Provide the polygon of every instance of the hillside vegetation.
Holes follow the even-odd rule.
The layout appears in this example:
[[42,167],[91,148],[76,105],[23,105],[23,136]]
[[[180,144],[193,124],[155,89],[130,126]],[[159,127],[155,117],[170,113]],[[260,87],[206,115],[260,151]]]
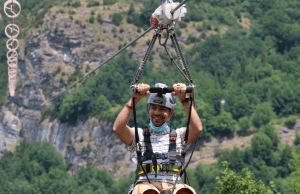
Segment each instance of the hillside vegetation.
[[[246,135],[248,130],[256,130],[260,131],[251,139],[251,148],[247,148],[243,151],[236,149],[221,153],[218,163],[206,166],[198,165],[194,171],[190,172],[192,185],[198,193],[213,193],[218,184],[216,179],[222,169],[223,175],[219,183],[224,186],[218,190],[221,194],[224,188],[230,189],[225,183],[243,184],[239,181],[250,183],[247,171],[242,169],[246,167],[252,172],[252,178],[257,182],[262,181],[259,185],[276,186],[277,191],[281,193],[297,193],[297,183],[293,186],[294,191],[290,188],[294,178],[290,174],[297,175],[298,169],[288,168],[292,161],[292,151],[299,153],[300,147],[281,146],[272,124],[291,126],[298,120],[300,111],[300,44],[300,25],[300,0],[288,0],[284,1],[276,0],[229,0],[225,1],[211,0],[190,0],[186,5],[188,13],[176,31],[178,35],[188,34],[187,41],[182,45],[187,62],[196,85],[195,93],[196,101],[196,109],[203,123],[204,129],[199,139],[209,140],[212,136],[223,137],[232,137],[237,134]],[[131,59],[133,53],[129,50],[114,59],[85,81],[70,94],[61,96],[56,101],[56,107],[50,107],[42,111],[42,118],[48,117],[70,124],[74,124],[80,115],[89,115],[98,119],[113,122],[120,110],[132,95],[129,87],[138,67],[139,61]],[[38,28],[43,23],[42,19],[44,14],[51,9],[59,14],[64,14],[68,17],[76,17],[76,13],[71,12],[75,8],[102,9],[102,14],[91,14],[78,20],[79,25],[97,25],[101,26],[104,18],[110,18],[116,26],[114,32],[104,35],[118,38],[124,26],[130,25],[141,31],[149,27],[149,17],[161,2],[156,0],[138,1],[129,2],[108,0],[100,1],[42,1],[34,0],[26,1],[20,1],[24,8],[21,27],[25,29]],[[170,62],[165,53],[157,53],[153,51],[139,82],[153,85],[158,81],[170,85],[184,80],[176,68],[171,66]],[[56,171],[52,174],[45,169],[35,172],[45,178],[33,179],[28,175],[21,171],[8,180],[16,185],[22,180],[25,185],[44,184],[59,173],[67,179],[65,166]],[[78,184],[78,188],[88,188],[95,193],[99,188],[97,174],[89,166],[80,172],[78,178],[72,177],[67,180],[73,180],[68,185]],[[169,125],[174,128],[186,125],[186,118],[182,107],[177,99],[176,111]],[[149,121],[145,98],[137,106],[138,121],[140,126],[147,125]],[[5,35],[3,29],[8,20],[4,18],[1,22],[1,51],[0,65],[1,69],[6,69],[5,56]],[[0,78],[0,95],[3,103],[6,94],[7,74],[3,74]],[[112,184],[117,184],[129,186],[130,179],[119,179],[127,183],[116,183],[111,182],[104,188],[112,188]],[[23,162],[30,161],[33,169],[35,159],[27,155]],[[192,34],[193,30],[202,33],[200,38]],[[156,66],[153,61],[159,56],[160,65]],[[122,47],[126,41],[120,39],[120,44],[115,46]],[[228,166],[224,161],[231,163],[230,168],[234,171],[229,171]],[[5,157],[16,157],[10,152]],[[226,100],[225,104],[221,107],[221,100]],[[25,38],[25,34],[21,34],[19,38]],[[300,144],[299,137],[295,144]],[[225,173],[230,177],[228,182]],[[246,189],[240,188],[236,191],[241,191]],[[132,119],[129,125],[133,126]],[[41,168],[36,164],[37,169]]]
[[[64,164],[63,158],[55,149],[51,143],[47,142],[35,142],[28,144],[25,140],[21,140],[14,153],[10,152],[5,152],[3,157],[0,160],[0,193],[22,193],[26,194],[45,193],[88,193],[115,194],[126,193],[134,179],[134,173],[131,173],[127,178],[120,177],[119,180],[114,180],[105,169],[94,169],[92,160],[88,162],[87,166],[79,171],[77,176],[69,176],[68,171],[70,168],[68,161]],[[262,181],[253,180],[251,173],[246,168],[242,170],[242,175],[236,174],[229,168],[229,164],[221,161],[217,164],[208,168],[200,165],[192,172],[188,172],[190,176],[191,182],[197,193],[209,193],[222,194],[227,192],[236,193],[243,191],[250,193],[273,193],[273,191],[284,191],[281,193],[289,193],[286,187],[285,188],[279,187],[287,181],[279,180],[283,183],[276,189],[274,182],[270,181],[271,188],[266,186]],[[238,150],[235,150],[229,155],[237,157],[231,166],[238,168],[242,167],[239,162],[241,160]],[[296,170],[294,175],[297,180],[300,178],[298,173],[299,169],[299,157],[295,155],[294,162]],[[268,167],[264,166],[259,174],[268,173]],[[298,192],[297,182],[294,182],[293,190]],[[120,166],[114,165],[114,169],[120,168]],[[246,157],[250,156],[248,153]],[[265,179],[269,180],[267,176]],[[217,167],[222,165],[223,167]]]

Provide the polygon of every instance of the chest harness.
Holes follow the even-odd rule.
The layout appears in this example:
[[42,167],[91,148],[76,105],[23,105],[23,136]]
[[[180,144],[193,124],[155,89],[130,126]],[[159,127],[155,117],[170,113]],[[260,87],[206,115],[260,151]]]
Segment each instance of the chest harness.
[[[177,135],[176,130],[171,130],[170,128],[171,132],[169,134],[169,144],[168,153],[154,153],[151,141],[149,129],[148,127],[145,127],[143,135],[144,137],[145,151],[141,159],[141,163],[148,161],[152,161],[152,165],[148,164],[144,166],[140,166],[139,170],[138,175],[155,171],[155,177],[157,177],[157,172],[158,170],[162,172],[173,171],[178,172],[180,167],[176,166],[175,168],[176,159],[180,158],[181,156],[179,152],[176,152],[176,141]],[[157,161],[159,159],[160,159],[164,160],[169,159],[168,163],[163,162],[159,165]]]

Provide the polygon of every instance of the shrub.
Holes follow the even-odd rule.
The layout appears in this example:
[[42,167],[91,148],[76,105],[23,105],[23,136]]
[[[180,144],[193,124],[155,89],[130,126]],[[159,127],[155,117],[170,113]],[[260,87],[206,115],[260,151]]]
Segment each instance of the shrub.
[[182,28],[186,28],[187,26],[188,25],[184,22],[180,22],[178,23],[181,29]]
[[276,189],[276,187],[273,181],[270,181],[271,189],[264,184],[261,180],[257,182],[251,178],[252,173],[248,171],[247,167],[243,169],[243,177],[235,175],[235,174],[236,173],[229,169],[229,163],[225,160],[222,164],[224,168],[224,171],[221,171],[222,177],[221,175],[221,179],[219,176],[216,178],[219,185],[219,186],[215,188],[215,194],[224,194],[229,192],[232,193],[278,193]]
[[53,78],[54,77],[61,71],[61,67],[59,66],[52,74]]
[[89,72],[90,68],[89,64],[88,66],[87,64],[85,72],[87,72],[85,73]]
[[251,124],[248,118],[247,117],[243,117],[241,118],[240,118],[238,122],[239,128],[240,131],[242,135],[245,135],[250,128]]
[[70,146],[73,142],[71,137],[69,137],[68,140],[68,144],[70,144]]
[[149,45],[151,41],[149,38],[146,42],[146,45],[150,46]]
[[300,191],[300,158],[299,154],[298,154],[294,152],[292,153],[293,159],[293,168],[295,169],[294,172],[291,173],[291,175],[294,179],[292,183],[292,188],[294,192],[295,193],[299,193]]
[[103,5],[112,5],[116,3],[118,1],[116,0],[103,0]]
[[180,37],[182,33],[179,29],[175,29],[175,32],[178,37]]
[[71,15],[77,14],[76,13],[76,12],[72,10],[72,12],[70,9],[68,13]]
[[100,13],[97,15],[97,23],[98,21],[101,25],[103,22],[102,17]]
[[90,1],[87,5],[87,7],[99,6],[101,4],[97,1]]
[[241,19],[241,14],[239,10],[237,9],[234,10],[234,15],[239,19]]
[[188,45],[191,43],[201,42],[199,41],[201,40],[192,34],[189,34],[189,36],[186,42],[187,46]]
[[84,137],[82,136],[81,135],[80,142],[83,142],[84,141]]
[[80,1],[74,1],[76,2],[72,3],[72,7],[76,8],[81,7],[81,5]]
[[196,26],[196,30],[199,32],[203,31],[203,29],[202,25],[197,24],[199,25]]
[[270,159],[273,145],[271,140],[267,135],[263,134],[256,134],[251,140],[251,144],[252,152],[254,157],[260,158],[266,161],[266,160]]
[[115,24],[115,25],[119,26],[121,23],[122,19],[122,15],[119,13],[115,13],[112,15],[112,19]]
[[128,16],[127,19],[127,23],[130,24],[134,23],[135,21],[133,17],[132,16]]
[[270,103],[265,102],[262,104],[258,104],[255,109],[251,117],[251,120],[254,126],[254,127],[259,128],[263,125],[265,125],[269,123],[271,119],[275,116],[275,112],[274,114],[273,109],[269,104]]
[[82,148],[82,154],[85,154],[86,152],[86,147],[84,145]]
[[55,34],[58,32],[58,24],[56,24],[56,26],[54,30]]
[[295,146],[296,145],[299,145],[300,144],[300,140],[299,133],[297,131],[296,137],[294,141]]
[[119,163],[114,163],[113,167],[113,171],[116,172],[121,168],[119,167],[121,167]]
[[212,125],[214,129],[215,133],[222,137],[232,137],[234,134],[236,121],[232,119],[232,117],[231,113],[225,112],[226,111],[222,111],[220,115],[216,116],[211,122]]
[[273,149],[276,150],[277,150],[278,145],[280,142],[280,140],[276,132],[275,131],[275,127],[271,125],[266,125],[262,127],[261,132],[267,135],[271,140],[273,145]]
[[95,13],[93,9],[91,12],[91,15],[95,15]]
[[135,4],[131,3],[128,11],[128,15],[130,15],[135,12],[134,5]]
[[89,21],[89,23],[94,23],[94,17],[92,16],[90,16]]
[[86,148],[86,152],[89,153],[92,149],[90,143],[88,143]]
[[290,115],[287,119],[284,124],[286,124],[284,125],[290,129],[292,129],[295,125],[297,121],[298,117],[294,115]]
[[79,24],[80,26],[81,22],[82,21],[77,20],[76,19],[75,24]]
[[24,129],[22,127],[21,130],[19,132],[19,136],[22,137],[24,136]]
[[63,13],[61,14],[65,13],[65,11],[61,9],[59,10],[55,13]]

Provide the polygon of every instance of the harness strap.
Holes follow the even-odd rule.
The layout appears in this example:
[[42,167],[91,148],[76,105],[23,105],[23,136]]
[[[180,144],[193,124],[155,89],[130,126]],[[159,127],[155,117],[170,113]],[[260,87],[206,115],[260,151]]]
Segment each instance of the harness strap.
[[[156,168],[160,170],[158,171],[165,172],[179,172],[180,168],[180,166],[175,166],[173,170],[171,169],[171,165],[165,164],[160,164],[156,166]],[[147,165],[140,166],[140,168],[138,174],[139,175],[144,174],[143,168],[145,169],[146,173],[149,173],[155,171],[155,167],[154,165],[147,164]]]
[[[141,156],[142,155],[141,151],[141,147],[139,141],[138,129],[137,124],[136,117],[135,102],[135,98],[134,96],[132,97],[133,107],[134,120],[135,128],[135,135],[136,149],[137,159],[137,163],[136,174],[134,184],[136,184],[138,174],[140,166],[142,165]],[[150,181],[149,182],[150,184]]]
[[176,152],[176,141],[177,135],[176,130],[172,130],[169,135],[170,139],[169,140],[169,159],[171,167],[175,168],[174,167],[174,166],[176,162],[176,156],[180,154]]

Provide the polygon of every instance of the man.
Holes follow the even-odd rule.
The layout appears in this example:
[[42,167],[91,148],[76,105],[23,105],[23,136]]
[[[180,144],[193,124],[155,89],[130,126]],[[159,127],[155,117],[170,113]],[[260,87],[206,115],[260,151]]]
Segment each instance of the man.
[[[136,184],[134,188],[132,187],[129,193],[136,194],[159,194],[172,189],[175,183],[181,163],[177,158],[172,160],[170,156],[171,150],[176,150],[172,153],[180,154],[185,149],[183,144],[186,131],[186,128],[179,128],[175,130],[170,129],[167,123],[173,115],[176,107],[175,101],[177,96],[181,101],[187,117],[189,116],[190,102],[187,94],[186,93],[186,85],[181,83],[173,85],[174,92],[161,95],[149,92],[150,86],[146,84],[139,84],[137,90],[139,92],[134,94],[136,105],[142,98],[149,97],[147,104],[149,105],[150,129],[145,126],[145,131],[139,128],[138,131],[141,147],[142,155],[142,167],[140,167]],[[113,129],[116,134],[129,148],[130,152],[135,152],[136,148],[134,130],[127,125],[133,112],[133,103],[131,98],[126,105],[121,111],[115,121]],[[190,117],[190,127],[188,137],[188,145],[196,140],[202,131],[202,122],[193,106]],[[182,183],[180,176],[175,188],[174,193],[178,194],[189,193],[196,193],[193,188]],[[165,84],[157,83],[154,87],[168,87]],[[131,159],[136,163],[136,156]]]

